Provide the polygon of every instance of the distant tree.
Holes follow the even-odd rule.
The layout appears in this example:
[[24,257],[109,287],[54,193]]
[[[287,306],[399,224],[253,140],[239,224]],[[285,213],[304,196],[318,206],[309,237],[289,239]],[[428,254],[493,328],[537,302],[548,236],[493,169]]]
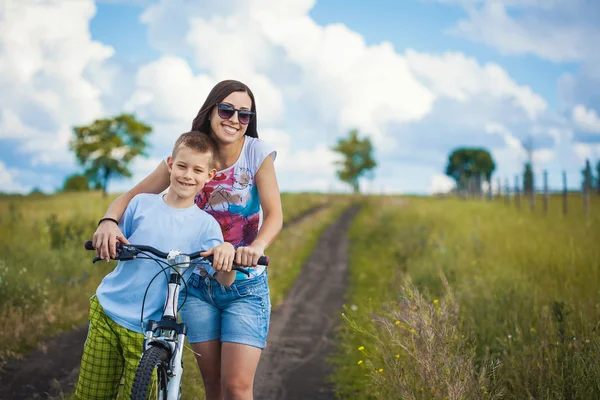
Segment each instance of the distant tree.
[[523,179],[523,188],[525,193],[530,193],[534,192],[535,183],[533,169],[533,162],[534,146],[532,137],[528,137],[530,138],[524,143],[524,147],[527,153],[527,161],[524,166]]
[[29,194],[29,196],[39,197],[40,196],[45,196],[46,194],[38,187],[34,187]]
[[594,187],[594,178],[591,166],[589,159],[586,159],[585,168],[581,171],[582,173],[583,178],[582,183],[582,189],[585,191],[589,191],[590,189]]
[[524,190],[526,193],[530,193],[534,191],[534,177],[532,165],[530,162],[526,162],[524,167],[523,180],[523,186]]
[[[462,190],[466,189],[472,178],[479,181],[482,174],[486,182],[491,183],[491,178],[492,174],[495,169],[495,164],[490,154],[486,149],[480,148],[459,148],[452,151],[448,158],[448,163],[446,167],[446,174],[454,179],[457,185],[457,189]],[[481,188],[481,181],[477,187]]]
[[337,171],[337,175],[340,180],[351,185],[354,193],[360,193],[359,178],[365,175],[377,165],[372,155],[373,149],[369,138],[360,139],[358,131],[355,129],[350,131],[347,139],[339,139],[337,145],[333,147],[334,151],[339,153],[344,156],[343,160],[336,163],[341,167]]
[[145,156],[144,150],[147,146],[147,135],[152,131],[151,127],[135,119],[133,115],[123,114],[112,118],[100,119],[95,121],[89,126],[74,127],[75,138],[71,141],[70,146],[74,152],[79,162],[84,168],[84,173],[90,182],[100,187],[106,197],[109,180],[116,177],[131,177],[130,165],[134,158],[140,155]]
[[65,192],[76,192],[89,191],[90,189],[88,178],[84,175],[80,174],[73,174],[65,179],[63,190]]

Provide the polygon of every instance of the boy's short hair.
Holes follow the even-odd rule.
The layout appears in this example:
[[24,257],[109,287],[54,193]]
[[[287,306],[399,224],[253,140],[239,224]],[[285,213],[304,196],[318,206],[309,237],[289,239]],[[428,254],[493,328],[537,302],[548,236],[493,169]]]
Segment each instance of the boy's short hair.
[[179,136],[174,145],[172,153],[172,158],[174,159],[180,147],[184,146],[199,153],[210,153],[210,158],[209,167],[214,168],[214,160],[217,153],[217,145],[213,138],[204,132],[194,131],[190,131]]

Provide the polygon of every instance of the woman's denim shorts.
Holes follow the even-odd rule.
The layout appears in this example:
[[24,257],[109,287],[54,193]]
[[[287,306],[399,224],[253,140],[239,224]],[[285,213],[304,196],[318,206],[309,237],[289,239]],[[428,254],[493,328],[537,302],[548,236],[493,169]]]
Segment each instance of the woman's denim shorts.
[[265,348],[271,311],[267,269],[261,275],[245,280],[237,280],[229,287],[222,286],[214,279],[208,276],[204,277],[194,273],[187,281],[187,289],[182,287],[179,299],[180,306],[187,294],[187,298],[180,311],[181,320],[188,325],[188,342],[193,343],[203,342],[218,339],[222,342],[232,342],[256,347],[261,349]]

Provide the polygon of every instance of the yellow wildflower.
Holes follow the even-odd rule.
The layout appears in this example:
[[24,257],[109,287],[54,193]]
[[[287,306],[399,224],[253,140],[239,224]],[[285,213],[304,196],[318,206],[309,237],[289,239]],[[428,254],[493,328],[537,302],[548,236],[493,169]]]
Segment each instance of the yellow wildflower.
[[363,351],[365,349],[364,346],[360,346],[359,348],[358,346],[358,351]]
[[395,356],[396,358],[400,358],[400,354],[396,354]]
[[383,371],[383,368],[379,368],[378,372],[381,373],[383,373],[384,369]]
[[438,304],[439,303],[438,299],[436,299],[432,302],[435,304]]
[[363,363],[363,360],[360,360],[356,363],[359,365]]
[[396,322],[395,320],[395,325],[399,325],[400,323],[400,322],[398,319]]

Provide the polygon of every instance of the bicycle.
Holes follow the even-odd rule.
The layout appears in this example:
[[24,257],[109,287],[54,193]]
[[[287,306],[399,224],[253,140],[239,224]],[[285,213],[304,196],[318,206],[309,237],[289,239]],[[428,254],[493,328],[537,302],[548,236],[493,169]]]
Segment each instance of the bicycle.
[[[182,350],[187,333],[187,324],[177,322],[178,302],[183,273],[187,268],[196,266],[203,262],[212,262],[213,256],[205,257],[200,255],[201,251],[188,254],[183,253],[178,250],[170,250],[168,254],[150,246],[117,243],[117,253],[114,260],[126,261],[135,259],[142,255],[158,263],[162,268],[151,280],[144,296],[140,321],[143,327],[143,311],[146,295],[151,284],[157,276],[169,269],[168,291],[162,316],[160,321],[149,320],[146,324],[143,350],[134,379],[131,396],[131,400],[146,400],[149,395],[156,394],[156,398],[160,400],[179,400],[181,396],[181,379],[183,372]],[[257,264],[268,265],[270,259],[266,256],[262,256]],[[232,268],[249,276],[248,270],[236,265]],[[87,241],[84,246],[86,250],[94,250],[91,241]],[[95,257],[93,263],[102,259]]]

